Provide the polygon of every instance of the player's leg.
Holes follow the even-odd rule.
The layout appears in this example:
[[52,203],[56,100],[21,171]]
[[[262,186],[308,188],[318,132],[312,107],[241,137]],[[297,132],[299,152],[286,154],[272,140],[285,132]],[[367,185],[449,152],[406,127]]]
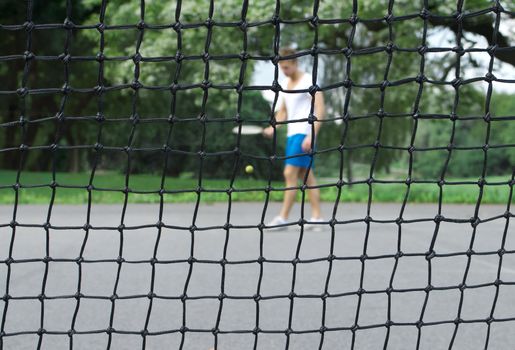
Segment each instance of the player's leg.
[[[286,165],[283,171],[285,182],[285,186],[288,188],[294,188],[298,186],[298,181],[300,168],[296,166]],[[285,219],[288,218],[292,207],[295,201],[297,189],[293,189],[291,190],[284,191],[283,204],[280,212],[280,216]]]
[[[312,219],[321,219],[320,196],[320,190],[317,188],[310,188],[307,192],[311,207],[312,213]],[[317,185],[316,176],[315,178],[314,169],[311,168],[309,172],[308,176],[306,180],[306,184],[310,187],[313,187]],[[307,168],[302,168],[299,172],[299,179],[303,183],[306,176]]]

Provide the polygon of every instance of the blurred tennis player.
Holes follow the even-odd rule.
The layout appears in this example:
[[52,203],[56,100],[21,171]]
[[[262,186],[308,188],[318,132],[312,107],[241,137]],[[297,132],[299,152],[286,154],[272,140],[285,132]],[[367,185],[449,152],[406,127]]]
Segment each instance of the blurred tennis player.
[[[303,182],[309,168],[306,184],[310,187],[316,186],[316,180],[313,165],[314,158],[307,153],[315,147],[312,143],[312,125],[306,120],[310,113],[313,98],[309,92],[295,93],[280,92],[278,103],[279,109],[275,116],[277,121],[287,121],[287,133],[286,158],[283,174],[287,188],[298,187],[299,180]],[[312,75],[300,70],[296,58],[286,60],[280,60],[279,65],[286,78],[280,83],[282,88],[288,90],[308,90],[312,84]],[[267,225],[271,226],[286,224],[296,196],[296,190],[289,190],[284,193],[283,203],[279,215],[273,218]],[[312,211],[310,222],[319,222],[323,221],[320,208],[320,192],[318,188],[312,188],[307,191]],[[314,98],[314,114],[318,120],[323,119],[325,111],[324,101],[322,93],[317,91]],[[294,55],[295,51],[289,48],[284,48],[279,51],[280,56],[287,56]],[[274,128],[270,126],[263,130],[264,136],[271,138],[274,133]],[[315,121],[314,125],[315,141],[316,141],[321,124]],[[285,124],[277,124],[275,128],[280,127]],[[314,228],[321,226],[315,225],[309,225]]]

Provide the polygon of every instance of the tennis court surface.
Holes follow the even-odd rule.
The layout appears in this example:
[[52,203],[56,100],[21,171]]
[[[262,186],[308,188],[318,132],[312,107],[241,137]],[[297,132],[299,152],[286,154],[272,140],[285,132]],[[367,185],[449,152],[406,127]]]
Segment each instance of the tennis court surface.
[[[347,349],[380,349],[387,345],[387,349],[416,349],[438,349],[471,349],[504,349],[511,349],[515,343],[515,231],[504,216],[506,206],[482,205],[478,214],[481,222],[475,226],[464,223],[474,216],[474,207],[465,205],[443,205],[441,220],[434,220],[438,205],[407,205],[401,224],[394,222],[399,215],[400,204],[373,204],[367,221],[366,204],[340,204],[333,233],[329,224],[321,225],[321,230],[306,230],[302,235],[299,224],[282,231],[258,230],[263,206],[257,203],[239,203],[231,209],[230,221],[234,228],[224,229],[228,208],[221,203],[201,205],[194,230],[183,229],[192,226],[192,204],[165,204],[160,238],[157,225],[159,205],[130,204],[121,228],[121,205],[92,205],[90,227],[85,230],[86,206],[53,206],[48,238],[40,225],[46,220],[47,206],[18,205],[16,231],[9,226],[0,228],[1,251],[0,290],[6,295],[0,303],[4,326],[3,349],[36,349],[40,340],[42,349],[105,349],[210,349],[218,339],[217,349]],[[0,212],[1,223],[10,222],[12,206],[2,206]],[[296,221],[301,217],[298,204],[289,220]],[[325,217],[331,217],[332,206],[327,202],[323,208]],[[278,208],[279,203],[271,203],[267,211],[272,216]],[[9,246],[12,242],[12,261],[8,260]],[[52,260],[46,259],[46,243]]]

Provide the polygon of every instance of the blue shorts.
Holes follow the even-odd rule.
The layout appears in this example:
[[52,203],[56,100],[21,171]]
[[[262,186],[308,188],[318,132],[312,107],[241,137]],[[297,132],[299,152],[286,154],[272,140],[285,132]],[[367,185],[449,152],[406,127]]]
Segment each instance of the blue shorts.
[[312,156],[305,153],[302,149],[302,144],[306,136],[305,134],[295,134],[287,138],[286,149],[286,157],[293,157],[285,159],[285,165],[290,165],[303,168],[309,168],[314,166],[313,162],[314,160]]

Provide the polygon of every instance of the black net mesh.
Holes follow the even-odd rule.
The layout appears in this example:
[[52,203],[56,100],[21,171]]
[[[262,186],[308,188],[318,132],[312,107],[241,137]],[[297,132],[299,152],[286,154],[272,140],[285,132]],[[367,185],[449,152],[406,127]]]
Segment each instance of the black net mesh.
[[[514,144],[490,144],[490,128],[497,122],[514,121],[514,116],[494,117],[490,111],[494,83],[515,84],[515,80],[494,75],[494,61],[500,57],[510,60],[515,48],[498,43],[500,25],[504,18],[513,18],[515,13],[503,7],[503,1],[492,1],[491,6],[475,11],[464,11],[464,1],[456,1],[454,14],[431,14],[429,0],[421,1],[419,13],[395,15],[396,4],[391,0],[385,5],[385,17],[361,19],[359,0],[352,1],[349,18],[321,18],[318,11],[322,1],[314,0],[311,5],[312,12],[299,19],[281,19],[281,6],[296,6],[277,0],[269,19],[256,22],[247,20],[248,7],[260,4],[242,0],[239,21],[221,22],[214,15],[215,1],[206,2],[209,16],[202,22],[186,22],[181,0],[175,7],[174,22],[162,26],[145,22],[146,1],[140,0],[139,23],[111,24],[104,21],[109,0],[98,1],[97,23],[83,25],[72,22],[72,0],[66,2],[66,18],[63,23],[35,23],[35,0],[16,5],[26,10],[26,23],[0,25],[0,34],[11,32],[26,33],[25,51],[0,56],[0,63],[23,62],[17,72],[16,89],[1,87],[0,96],[17,96],[20,109],[16,119],[2,121],[0,128],[7,133],[21,135],[19,144],[0,148],[1,154],[11,154],[16,170],[14,183],[2,184],[1,191],[12,193],[12,204],[0,208],[11,217],[0,225],[7,233],[0,242],[7,252],[2,259],[2,309],[0,329],[0,349],[18,349],[16,339],[29,336],[37,349],[45,347],[45,340],[58,335],[66,340],[66,348],[75,349],[82,336],[100,335],[107,341],[93,348],[122,348],[113,343],[116,337],[128,337],[132,348],[149,348],[153,338],[165,335],[178,336],[177,349],[198,348],[187,341],[196,334],[208,335],[214,349],[225,349],[219,342],[225,336],[246,336],[247,348],[303,348],[294,342],[295,336],[316,335],[315,348],[331,348],[329,338],[342,333],[346,338],[339,343],[354,349],[369,331],[380,330],[381,348],[391,348],[393,333],[400,328],[409,329],[415,340],[407,348],[421,348],[425,332],[437,328],[447,335],[443,348],[451,348],[460,330],[468,325],[481,325],[481,338],[466,348],[491,348],[497,334],[491,331],[500,323],[509,324],[501,338],[514,330],[515,309],[497,316],[501,291],[515,284],[515,280],[502,280],[504,268],[513,269],[513,251],[505,246],[509,236],[515,172],[512,165],[506,181],[487,181],[487,164],[490,152],[496,149],[514,149]],[[210,152],[206,133],[211,125],[218,123],[241,127],[248,123],[240,115],[246,92],[268,90],[274,92],[273,109],[277,106],[280,91],[289,91],[279,84],[279,61],[296,57],[311,57],[312,87],[289,93],[308,93],[314,96],[309,117],[305,119],[312,126],[340,120],[340,138],[332,140],[332,147],[309,152],[313,160],[327,151],[337,154],[339,161],[331,164],[339,170],[339,178],[319,188],[332,187],[336,193],[329,217],[320,225],[329,232],[328,250],[308,259],[301,256],[307,219],[304,209],[309,186],[301,183],[301,217],[285,224],[297,231],[293,259],[269,258],[264,250],[269,228],[266,219],[272,194],[288,190],[273,183],[272,174],[285,158],[276,151],[278,140],[275,131],[270,156],[256,156],[240,150],[242,134],[238,133],[232,151]],[[54,202],[60,191],[70,189],[81,190],[86,200],[85,221],[80,225],[60,225],[53,223]],[[162,166],[160,187],[142,191],[130,188],[132,162],[136,156],[157,153]],[[60,154],[86,150],[90,156],[89,183],[77,185],[60,183],[56,175]],[[444,217],[444,191],[451,186],[477,186],[478,194],[471,218]],[[165,184],[170,159],[175,156],[195,157],[198,162],[198,184],[194,189],[169,189]],[[439,191],[435,215],[407,219],[404,215],[412,187],[420,183],[432,184]],[[454,152],[465,149],[481,154],[481,174],[477,181],[447,180],[447,168]],[[374,191],[376,185],[403,185],[403,200],[397,215],[384,219],[372,218]],[[419,148],[415,144],[419,121],[434,119],[446,120],[453,127],[448,146]],[[95,194],[101,192],[121,193],[123,208],[116,224],[99,226],[91,222]],[[279,56],[281,33],[286,27],[302,23],[309,24],[314,35],[311,49],[299,49],[294,56]],[[122,189],[94,185],[100,159],[107,153],[119,155],[125,165],[125,183]],[[83,290],[83,277],[90,265],[107,264],[116,268],[114,287],[107,295],[93,295]],[[50,189],[50,194],[42,224],[20,218],[20,195],[26,189]],[[380,180],[374,178],[377,156],[384,150],[397,150],[407,154],[407,174],[396,179]],[[338,215],[342,192],[352,185],[367,185],[366,214],[358,219],[342,220]],[[484,15],[494,16],[493,28],[487,47],[466,49],[463,44],[463,27],[469,20]],[[226,277],[230,268],[245,264],[258,267],[255,292],[244,295],[231,295],[227,290]],[[156,213],[157,222],[128,224],[127,211],[131,195],[148,194],[159,197]],[[460,89],[476,82],[484,82],[487,86],[483,116],[458,115]],[[177,51],[162,57],[142,55],[141,48],[147,31],[173,31],[177,38]],[[264,195],[258,222],[236,224],[234,196],[247,191],[257,191]],[[226,194],[227,209],[223,225],[203,225],[199,223],[199,210],[204,195],[212,192]],[[124,238],[133,231],[145,229],[156,234],[153,255],[146,259],[128,259],[124,252]],[[363,83],[353,77],[353,59],[370,55],[382,55],[387,62],[382,81]],[[28,80],[35,60],[65,67],[62,87],[29,87]],[[51,154],[52,181],[26,185],[23,180],[25,159],[32,153]],[[420,113],[419,106],[424,90],[430,85],[444,85],[450,88],[444,98],[454,103],[448,115]],[[416,179],[412,174],[414,158],[432,150],[446,151],[444,166],[437,177],[429,180]],[[109,258],[94,259],[83,256],[90,236],[99,230],[115,232],[120,239],[113,243],[119,253]],[[17,259],[14,252],[18,232],[24,229],[44,231],[45,255]],[[209,159],[220,155],[229,156],[232,171],[225,188],[212,189],[205,186],[204,166]],[[260,188],[235,187],[240,168],[249,158],[267,162],[270,175]],[[373,154],[366,180],[353,181],[345,177],[346,150],[368,148]],[[164,230],[188,233],[191,244],[184,247],[186,258],[162,260],[157,253]],[[227,258],[228,244],[241,230],[254,230],[260,238],[253,242],[258,248],[255,258],[243,260]],[[180,225],[167,218],[165,207],[167,195],[192,193],[195,204],[189,213],[190,225]],[[129,265],[147,266],[148,284],[144,293],[118,295],[122,271]],[[171,100],[169,117],[144,119],[138,113],[141,94],[167,93]],[[74,292],[49,294],[46,286],[50,268],[57,263],[66,264],[75,270]],[[115,327],[118,305],[127,300],[144,300],[145,310],[141,329]],[[50,246],[55,234],[76,230],[83,232],[80,253],[74,258],[52,256]],[[389,91],[408,84],[417,86],[411,113],[395,114],[385,109],[384,102]],[[242,32],[241,52],[218,54],[210,53],[213,32],[218,28],[233,28]],[[480,146],[458,147],[453,140],[460,120],[478,120],[485,123],[486,130]],[[426,77],[426,56],[433,52],[455,56],[453,80],[433,80]],[[342,115],[321,120],[313,113],[317,92],[329,93],[339,89],[343,92]],[[395,226],[396,251],[386,254],[372,254],[367,246],[373,226]],[[412,120],[411,136],[406,146],[392,146],[381,142],[383,127],[387,120]],[[425,266],[424,285],[398,287],[395,282],[399,266],[413,258],[423,258]],[[224,231],[222,255],[215,260],[195,257],[195,245],[201,235],[212,230]],[[223,118],[212,118],[208,112],[209,94],[228,90],[237,94],[235,115]],[[207,293],[193,296],[188,291],[197,266],[213,265],[221,271],[220,284],[209,286]],[[168,85],[144,84],[142,65],[148,62],[173,62],[177,71]],[[130,30],[137,34],[130,55],[110,57],[105,53],[106,37],[110,32]],[[320,293],[305,294],[296,290],[299,270],[308,265],[324,263]],[[181,282],[181,293],[164,295],[155,290],[155,278],[161,268],[186,270],[186,278]],[[431,47],[426,40],[428,27],[439,21],[451,21],[456,34],[455,47]],[[11,282],[18,266],[38,263],[42,284],[32,286],[31,293],[19,294]],[[374,143],[358,146],[347,143],[349,129],[354,122],[367,118],[378,119]],[[418,47],[400,48],[395,43],[395,23],[421,20],[422,36]],[[389,74],[398,53],[417,53],[420,64],[418,75],[390,82]],[[455,223],[456,233],[472,230],[465,247],[455,247],[454,251],[439,252],[436,248],[441,225]],[[261,286],[267,273],[282,266],[291,268],[290,292],[264,295]],[[40,56],[32,52],[36,33],[53,30],[64,38],[62,52],[53,56]],[[195,327],[187,316],[191,301],[208,300],[217,302],[214,321],[209,327]],[[462,313],[466,293],[484,288],[491,292],[486,317],[466,317]],[[71,301],[74,306],[67,330],[53,329],[44,317],[52,301]],[[340,48],[327,48],[319,44],[318,34],[322,25],[348,24],[349,40]],[[384,46],[368,46],[355,42],[355,33],[360,23],[387,26],[388,36]],[[249,53],[247,32],[263,27],[273,28],[273,51],[261,56]],[[96,141],[73,144],[62,143],[63,131],[72,120],[84,122],[96,129]],[[274,67],[273,81],[267,86],[246,84],[245,75],[247,64],[253,60],[272,63]],[[430,244],[417,251],[404,252],[401,243],[406,227],[420,227],[431,224]],[[434,283],[437,260],[460,256],[466,262],[461,274],[444,285]],[[494,221],[504,223],[497,247],[478,252],[474,248],[476,230]],[[138,147],[133,144],[134,135],[143,123],[155,124],[165,131],[164,145],[159,147]],[[346,254],[335,251],[335,243],[347,225],[362,224],[363,247]],[[354,89],[369,89],[377,94],[381,104],[377,113],[362,114],[349,108]],[[224,327],[222,317],[225,307],[236,300],[253,304],[253,311],[238,317],[251,320],[252,326]],[[120,90],[130,91],[131,115],[119,119],[105,114],[107,94]],[[197,123],[199,149],[193,152],[174,147],[173,130],[184,123]],[[485,76],[462,79],[461,59],[468,53],[484,53],[490,58]],[[338,56],[346,65],[335,83],[318,85],[319,57]],[[479,217],[484,190],[491,187],[509,189],[506,204],[488,217]],[[82,31],[98,32],[98,55],[75,55],[69,50],[73,35]],[[426,310],[432,296],[441,291],[454,291],[457,296],[452,304],[443,304],[442,308],[453,309],[453,317],[427,319]],[[95,94],[96,116],[75,116],[66,114],[67,100],[74,94]],[[179,303],[180,308],[168,316],[179,321],[177,326],[156,331],[149,326],[153,314],[159,311],[155,301]],[[210,79],[212,64],[237,59],[241,65],[237,83],[214,83]],[[81,311],[90,307],[87,301],[103,301],[110,314],[106,324],[100,322],[77,328],[77,320]],[[413,318],[400,320],[391,315],[395,297],[414,293],[422,298]],[[31,119],[27,105],[29,98],[41,96],[60,96],[55,114]],[[350,291],[331,290],[331,280],[341,277],[342,261],[359,264],[358,284]],[[280,327],[269,326],[263,318],[263,305],[272,299],[288,303],[287,321]],[[188,118],[177,114],[177,95],[190,90],[198,91],[201,104],[199,116]],[[492,257],[495,274],[489,281],[477,283],[468,279],[474,257]],[[374,262],[392,261],[385,288],[369,289],[364,281]],[[70,69],[79,70],[88,63],[94,63],[98,69],[96,86],[79,88],[70,83]],[[349,322],[327,323],[327,314],[333,311],[331,301],[351,296],[354,304]],[[183,37],[196,28],[206,29],[204,52],[197,54],[183,53]],[[132,82],[107,85],[103,76],[107,65],[131,66]],[[318,307],[305,317],[315,319],[317,327],[301,328],[295,326],[295,310],[304,300],[316,300]],[[24,315],[24,319],[37,318],[14,330],[10,325],[13,306],[19,301],[33,301],[39,306]],[[34,124],[55,125],[54,138],[39,145],[28,144],[26,140]],[[364,315],[363,304],[369,296],[384,296],[387,307],[381,321]],[[181,81],[179,71],[186,62],[198,62],[203,68],[203,80],[199,82]],[[122,147],[105,145],[105,136],[122,124],[128,142]],[[289,122],[277,122],[272,113],[252,121],[276,128]],[[270,345],[262,339],[278,335],[283,342]]]

